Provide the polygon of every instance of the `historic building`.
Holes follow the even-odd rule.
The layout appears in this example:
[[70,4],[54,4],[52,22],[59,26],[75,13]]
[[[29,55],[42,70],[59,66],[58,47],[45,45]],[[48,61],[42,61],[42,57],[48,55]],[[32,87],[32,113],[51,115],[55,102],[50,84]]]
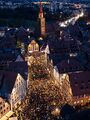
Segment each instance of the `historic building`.
[[39,28],[39,30],[40,34],[39,32],[40,36],[44,37],[46,32],[45,22],[45,18],[43,14],[42,3],[40,1],[40,6],[39,19],[38,18],[39,22],[39,27],[38,25]]
[[0,97],[0,120],[1,120],[2,117],[7,114],[10,110],[10,104],[4,100],[4,99]]
[[34,40],[32,40],[30,44],[28,46],[28,53],[33,53],[31,52],[39,51],[39,47],[38,43]]
[[[73,72],[62,74],[60,74],[60,79],[59,81],[62,87],[64,83],[64,87],[63,91],[67,91],[65,92],[70,94],[68,94],[69,98],[71,95],[71,100],[73,104],[77,105],[78,104],[83,105],[89,102],[90,102],[90,71],[81,71],[77,72]],[[64,89],[68,88],[67,89],[67,90]]]
[[24,98],[26,95],[26,86],[27,88],[26,84],[26,80],[18,73],[12,72],[0,71],[0,85],[1,87],[0,92],[0,96],[5,99],[9,102],[11,106],[11,110],[13,110],[13,108],[16,108],[18,104],[22,104],[21,103],[24,99]]

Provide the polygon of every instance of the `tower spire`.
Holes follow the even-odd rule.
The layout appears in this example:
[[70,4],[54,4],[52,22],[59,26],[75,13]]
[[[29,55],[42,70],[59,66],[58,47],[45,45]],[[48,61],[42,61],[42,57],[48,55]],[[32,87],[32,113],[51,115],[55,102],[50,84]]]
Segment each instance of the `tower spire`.
[[43,18],[43,13],[42,2],[40,0],[40,7],[39,18]]
[[40,1],[40,6],[39,17],[38,15],[39,19],[39,24],[40,26],[39,25],[40,31],[40,36],[45,36],[45,20],[43,12],[43,8],[41,0]]
[[42,6],[42,2],[40,0],[40,13],[43,13]]

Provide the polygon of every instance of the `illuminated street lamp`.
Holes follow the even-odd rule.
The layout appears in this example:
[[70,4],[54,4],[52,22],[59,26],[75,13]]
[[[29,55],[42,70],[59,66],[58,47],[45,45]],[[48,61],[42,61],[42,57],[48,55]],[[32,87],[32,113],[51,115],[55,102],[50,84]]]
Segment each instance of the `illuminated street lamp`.
[[39,37],[39,40],[43,40],[43,38],[41,37]]
[[10,29],[11,28],[6,29],[9,31]]
[[28,39],[30,39],[30,36],[28,36]]
[[58,108],[56,108],[50,113],[55,116],[59,116],[60,114],[60,109]]
[[28,27],[27,29],[28,33],[30,30]]

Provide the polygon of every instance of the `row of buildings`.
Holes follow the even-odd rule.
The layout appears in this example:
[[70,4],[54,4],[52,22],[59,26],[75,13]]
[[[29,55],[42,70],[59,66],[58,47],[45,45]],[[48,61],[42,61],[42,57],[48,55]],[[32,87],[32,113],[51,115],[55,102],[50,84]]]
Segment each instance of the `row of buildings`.
[[[87,104],[85,103],[90,102],[90,74],[90,59],[89,55],[90,51],[89,46],[90,45],[89,40],[90,39],[89,32],[89,27],[90,25],[81,21],[78,21],[74,24],[76,25],[70,25],[66,28],[62,29],[62,28],[57,29],[56,33],[52,34],[53,35],[48,36],[46,45],[42,45],[44,46],[40,49],[45,52],[47,59],[47,64],[50,71],[52,75],[60,85],[61,86],[63,95],[66,94],[67,94],[69,100],[70,99],[71,100],[73,104],[78,105],[76,104],[82,105]],[[81,26],[79,25],[82,24]]]
[[[43,38],[43,35],[46,35],[43,45],[40,46],[38,41],[33,40],[29,46],[29,51],[27,52],[31,53],[37,51],[39,51],[45,54],[45,60],[47,64],[47,68],[48,67],[51,74],[55,79],[58,84],[60,84],[60,86],[62,89],[62,95],[63,95],[67,96],[66,101],[66,102],[70,100],[71,100],[72,104],[77,105],[77,104],[82,105],[86,104],[86,103],[90,102],[90,74],[89,76],[90,72],[90,47],[89,49],[90,41],[89,43],[90,35],[89,37],[90,29],[90,25],[86,23],[88,22],[83,20],[79,20],[73,25],[69,25],[68,27],[64,28],[58,27],[60,26],[56,24],[58,23],[53,23],[53,25],[48,27],[49,32],[45,31],[44,30],[44,34],[41,34]],[[40,27],[45,30],[45,19],[44,18],[44,23],[42,22],[41,21],[42,25]],[[42,9],[40,13],[41,16],[40,19],[43,20],[43,13]],[[43,33],[43,31],[40,32]],[[49,29],[50,27],[50,31]]]
[[[14,109],[20,106],[22,102],[25,98],[26,95],[27,85],[28,68],[27,64],[23,58],[19,55],[18,54],[15,58],[14,53],[12,56],[12,53],[9,57],[8,55],[9,59],[8,60],[6,55],[3,55],[2,60],[2,61],[6,63],[5,64],[1,62],[0,63],[1,66],[3,64],[2,68],[0,65],[0,95],[1,99],[0,100],[1,100],[0,105],[1,106],[0,109],[0,118],[4,119],[3,116],[5,117],[7,113],[11,111],[12,115],[11,113],[12,116]],[[8,118],[10,117],[9,115]]]
[[[37,28],[36,32],[30,29],[26,29],[22,27],[18,28],[12,28],[8,29],[5,31],[1,31],[0,44],[0,104],[0,114],[1,118],[6,116],[6,113],[11,112],[12,114],[13,109],[17,108],[24,100],[26,95],[28,83],[28,66],[30,62],[31,62],[31,58],[29,56],[33,52],[39,51],[39,52],[43,53],[45,62],[47,63],[47,67],[48,67],[51,74],[55,79],[55,81],[59,84],[62,89],[61,91],[63,95],[67,95],[68,99],[67,98],[66,103],[70,98],[72,102],[72,103],[76,105],[79,104],[85,104],[86,102],[90,102],[90,52],[89,43],[90,45],[89,38],[89,25],[85,23],[85,24],[81,22],[76,22],[76,24],[75,25],[71,25],[66,28],[60,28],[58,24],[58,22],[49,24],[48,27],[44,27],[46,26],[42,8],[42,4],[40,2],[39,24],[38,28]],[[28,65],[27,64],[27,54],[28,56]],[[34,35],[38,34],[39,38]]]
[[22,27],[18,28],[0,28],[0,119],[2,120],[6,119],[6,120],[12,115],[13,115],[15,109],[20,107],[21,103],[25,101],[28,85],[28,71],[27,58],[26,53],[31,54],[32,51],[40,51],[40,47],[43,43],[43,39],[41,36],[44,36],[45,34],[45,19],[43,16],[42,5],[40,5],[39,21],[39,25],[40,25],[37,32],[38,36],[40,33],[41,35],[39,39],[38,37],[36,42],[34,36],[34,32],[32,29]]

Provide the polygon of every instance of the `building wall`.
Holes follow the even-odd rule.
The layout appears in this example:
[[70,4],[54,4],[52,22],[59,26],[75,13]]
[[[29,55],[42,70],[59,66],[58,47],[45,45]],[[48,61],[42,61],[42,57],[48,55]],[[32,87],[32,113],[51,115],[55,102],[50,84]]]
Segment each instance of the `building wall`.
[[5,100],[0,97],[0,118],[4,116],[6,113],[10,111],[10,106],[7,102],[3,101]]
[[10,100],[11,104],[11,108],[15,107],[15,108],[19,105],[17,104],[21,104],[22,100],[24,100],[24,99],[26,95],[26,90],[27,84],[25,80],[24,80],[20,74],[18,74],[14,87],[12,91]]
[[82,96],[73,96],[73,104],[76,105],[85,105],[86,103],[90,103],[90,96],[84,95]]
[[72,102],[72,92],[71,88],[68,74],[60,74],[57,68],[58,67],[52,67],[53,65],[51,63],[51,62],[48,64],[52,66],[48,66],[50,67],[49,68],[51,72],[52,76],[54,76],[56,82],[60,85],[61,91],[62,96],[65,102],[73,103]]
[[67,74],[60,74],[60,83],[62,84],[60,84],[62,87],[62,91],[63,97],[65,95],[67,100],[70,100],[68,101],[72,103],[70,104],[79,105],[84,105],[89,102],[90,102],[90,95],[86,95],[78,96],[80,95],[75,96],[73,95],[72,88],[70,82],[69,75]]
[[41,35],[41,36],[45,36],[45,18],[41,18],[40,20],[40,24],[41,30],[40,29]]
[[61,88],[62,94],[63,96],[65,101],[71,103],[72,103],[72,92],[71,88],[68,74],[60,74],[60,78],[59,79],[60,83],[62,90]]
[[32,40],[30,44],[28,46],[28,50],[29,54],[31,52],[39,51],[39,46],[36,42],[35,40]]

